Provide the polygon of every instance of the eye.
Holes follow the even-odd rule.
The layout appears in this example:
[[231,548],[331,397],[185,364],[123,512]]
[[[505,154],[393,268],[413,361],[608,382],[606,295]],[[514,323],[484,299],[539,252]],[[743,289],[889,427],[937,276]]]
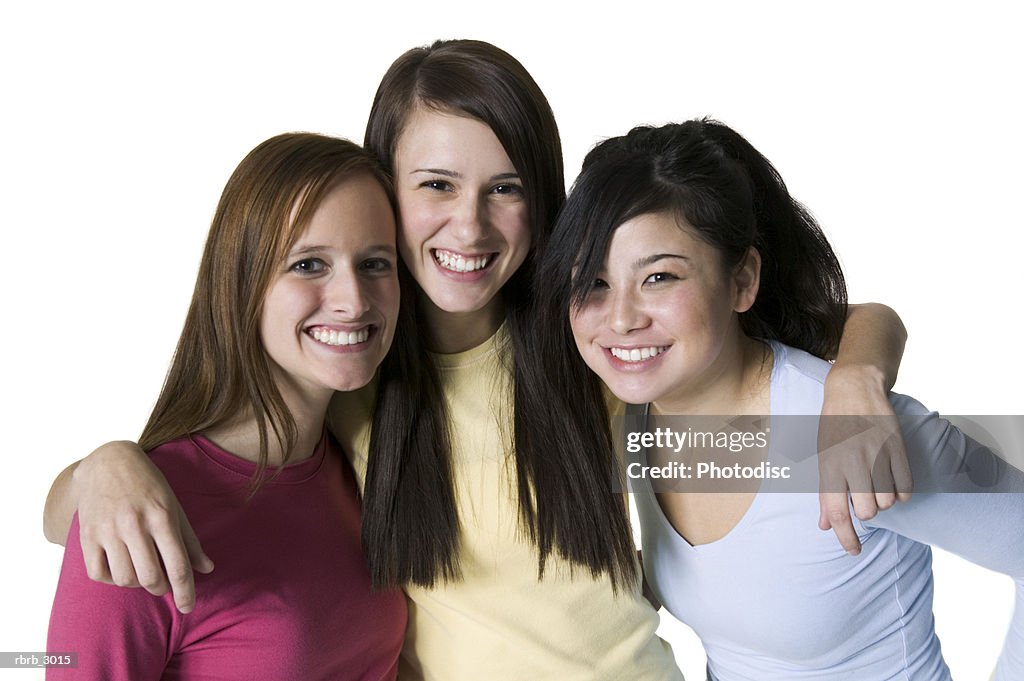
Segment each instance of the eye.
[[393,262],[385,258],[370,258],[359,264],[362,271],[374,274],[381,273],[390,273],[394,268]]
[[649,275],[644,281],[643,284],[655,284],[662,283],[680,279],[676,276],[666,272],[660,272]]
[[524,194],[524,190],[521,185],[510,183],[505,183],[503,184],[499,184],[493,187],[491,191],[492,193],[500,195],[508,195],[512,196]]
[[318,274],[324,272],[327,268],[326,262],[319,258],[306,258],[295,262],[289,267],[289,271],[307,275]]
[[420,186],[432,190],[446,192],[453,191],[453,187],[451,183],[445,180],[437,179],[432,179],[421,183]]
[[599,278],[594,280],[593,290],[606,290],[610,288],[606,281]]

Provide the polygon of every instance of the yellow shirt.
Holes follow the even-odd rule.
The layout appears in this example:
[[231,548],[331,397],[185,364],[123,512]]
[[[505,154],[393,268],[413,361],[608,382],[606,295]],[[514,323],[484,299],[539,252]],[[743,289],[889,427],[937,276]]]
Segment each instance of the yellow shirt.
[[[457,582],[428,589],[408,587],[409,621],[399,677],[402,681],[488,681],[556,679],[560,681],[682,680],[668,645],[655,635],[659,617],[638,591],[614,593],[607,575],[594,579],[585,568],[571,574],[571,564],[554,554],[548,557],[543,580],[537,578],[538,552],[519,527],[514,458],[511,454],[511,377],[501,358],[509,340],[502,329],[491,339],[467,352],[436,356],[451,420],[453,468],[460,525],[459,562],[463,577]],[[337,436],[351,457],[361,483],[365,477],[373,394],[372,388],[340,396],[332,407]]]

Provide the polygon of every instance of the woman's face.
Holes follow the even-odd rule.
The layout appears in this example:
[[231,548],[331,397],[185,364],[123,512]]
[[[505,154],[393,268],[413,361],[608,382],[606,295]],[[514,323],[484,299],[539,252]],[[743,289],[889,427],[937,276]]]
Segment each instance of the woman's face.
[[288,253],[266,295],[260,322],[261,339],[280,379],[305,394],[322,395],[337,390],[353,390],[368,384],[391,344],[399,306],[394,215],[384,190],[370,174],[363,173],[345,180],[325,195],[305,230]]
[[530,246],[527,202],[520,176],[498,139],[488,125],[472,118],[416,107],[409,115],[397,144],[394,167],[400,222],[398,241],[400,255],[423,292],[437,308],[449,313],[479,313],[500,304],[499,291],[524,261]]
[[722,374],[728,355],[722,348],[738,339],[740,332],[736,313],[748,309],[756,292],[756,282],[752,294],[744,270],[733,275],[725,271],[718,250],[695,236],[695,232],[670,213],[643,214],[622,224],[614,233],[595,288],[583,304],[571,311],[571,326],[579,351],[587,364],[619,398],[629,403],[663,402],[671,404],[674,398],[703,391]]

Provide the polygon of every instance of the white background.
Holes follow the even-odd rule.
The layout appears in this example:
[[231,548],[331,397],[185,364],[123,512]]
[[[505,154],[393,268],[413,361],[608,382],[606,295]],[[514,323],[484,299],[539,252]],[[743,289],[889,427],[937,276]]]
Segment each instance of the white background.
[[[3,551],[0,572],[0,650],[44,650],[46,624],[62,551],[42,539],[41,511],[50,480],[67,464],[108,439],[137,437],[154,401],[184,318],[206,230],[223,183],[244,153],[268,136],[288,130],[311,130],[360,139],[376,84],[392,60],[407,48],[443,37],[473,37],[494,42],[522,60],[547,94],[559,121],[570,182],[589,146],[636,125],[710,114],[736,127],[778,166],[793,193],[816,213],[844,262],[852,301],[880,300],[898,309],[911,335],[897,388],[948,414],[1024,414],[1017,356],[1021,287],[1023,110],[1021,102],[1021,21],[998,3],[856,3],[651,3],[634,1],[608,9],[589,4],[475,2],[363,3],[178,3],[161,10],[141,3],[23,3],[0,10],[0,238],[3,244],[0,414],[8,437],[0,486]],[[959,680],[986,678],[1010,617],[1010,581],[944,555],[936,555],[936,619],[948,660]],[[690,681],[704,678],[699,643],[679,625],[664,625]],[[41,672],[0,670],[0,678],[41,679]]]

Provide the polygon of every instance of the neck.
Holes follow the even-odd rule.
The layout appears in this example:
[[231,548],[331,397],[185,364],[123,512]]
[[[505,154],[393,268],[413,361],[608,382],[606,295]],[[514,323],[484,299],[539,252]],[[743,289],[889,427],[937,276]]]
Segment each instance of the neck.
[[[322,435],[328,405],[332,392],[326,391],[321,394],[305,394],[298,390],[279,385],[287,407],[295,423],[297,436],[293,445],[288,452],[273,434],[273,429],[269,432],[267,465],[274,466],[295,463],[311,457]],[[218,446],[238,457],[253,462],[257,462],[260,449],[259,428],[255,417],[248,408],[246,412],[212,428],[206,429],[203,434]]]
[[719,355],[706,372],[690,383],[651,403],[651,409],[653,414],[705,415],[765,414],[769,413],[769,392],[772,357],[770,348],[763,343],[745,336],[737,327],[734,335],[724,345]]
[[435,353],[450,354],[462,352],[478,346],[494,335],[505,319],[504,306],[499,294],[481,309],[469,312],[448,312],[438,307],[425,296],[421,296],[420,303],[427,328],[427,341],[428,349]]

